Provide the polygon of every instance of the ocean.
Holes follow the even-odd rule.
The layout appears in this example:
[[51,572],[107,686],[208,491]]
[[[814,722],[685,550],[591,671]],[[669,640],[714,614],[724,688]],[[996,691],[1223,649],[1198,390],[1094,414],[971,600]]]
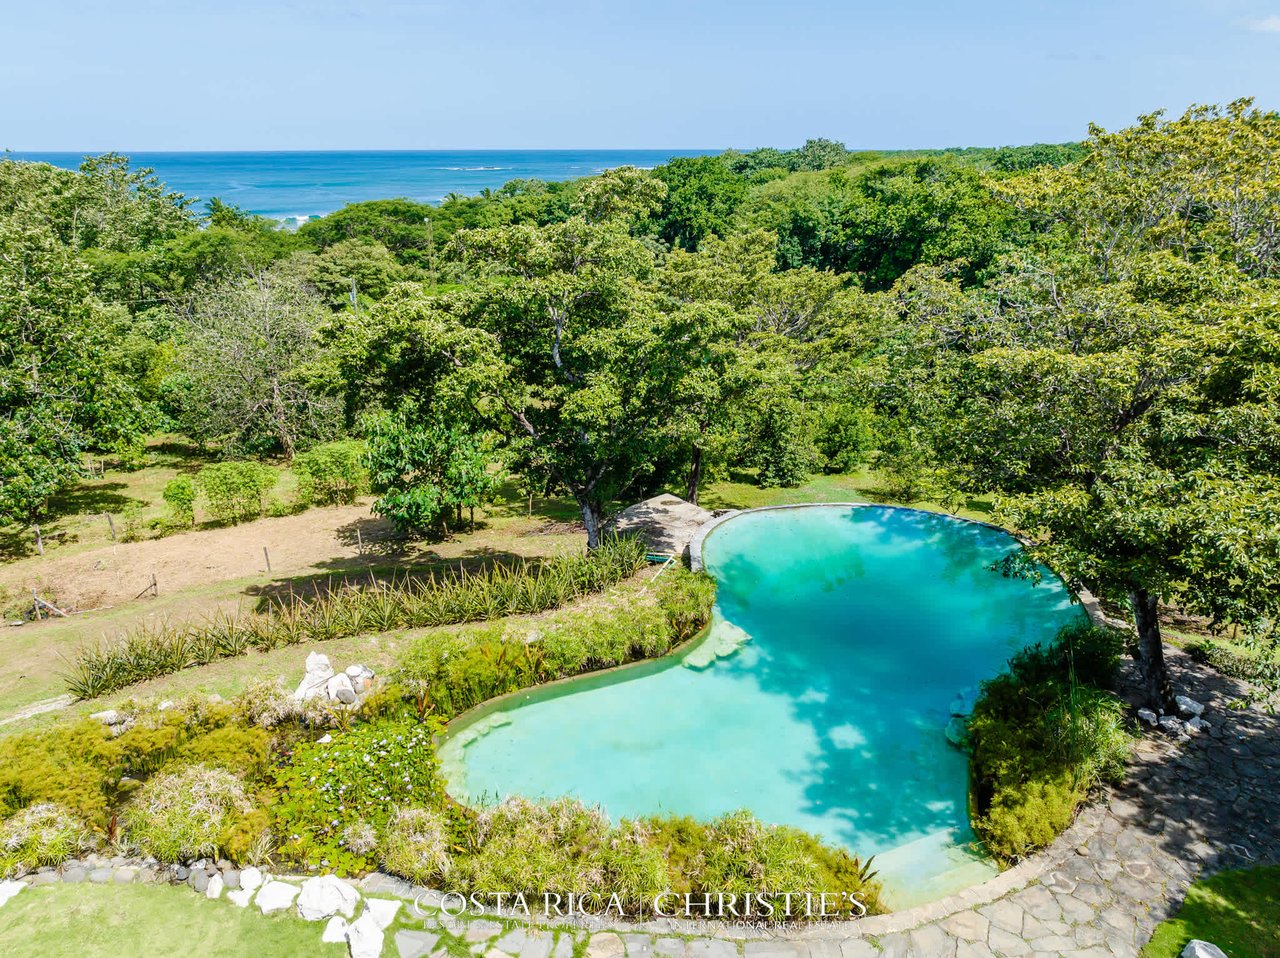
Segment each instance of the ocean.
[[[644,150],[349,151],[303,152],[127,152],[134,167],[152,167],[168,187],[196,199],[198,208],[213,196],[251,212],[295,226],[309,218],[326,214],[352,202],[403,197],[436,205],[451,193],[474,195],[516,179],[566,180],[624,165],[653,168],[677,156],[704,155],[718,150]],[[79,153],[13,152],[13,158],[47,162],[61,167],[76,168],[83,158]]]

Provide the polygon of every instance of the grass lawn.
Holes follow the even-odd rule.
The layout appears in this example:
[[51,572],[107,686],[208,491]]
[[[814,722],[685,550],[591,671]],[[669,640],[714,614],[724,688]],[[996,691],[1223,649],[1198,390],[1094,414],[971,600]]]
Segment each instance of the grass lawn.
[[0,909],[0,951],[8,958],[131,958],[144,955],[157,956],[205,954],[232,958],[265,955],[281,958],[292,956],[346,956],[346,944],[322,944],[323,922],[305,922],[289,912],[265,916],[254,908],[241,909],[225,901],[210,901],[186,888],[158,885],[103,886],[80,884],[27,888]]
[[1142,953],[1143,958],[1176,958],[1191,939],[1201,939],[1217,945],[1231,958],[1280,958],[1280,867],[1258,868],[1225,872],[1193,884],[1178,914],[1157,927],[1152,939]]
[[[900,502],[889,497],[883,488],[883,482],[875,471],[864,466],[854,473],[834,475],[818,474],[795,488],[763,488],[756,485],[750,472],[733,470],[728,479],[708,483],[700,489],[699,504],[708,509],[741,509],[812,502],[869,502],[904,505],[928,511],[948,512],[941,504],[928,501]],[[955,515],[989,522],[991,513],[990,497],[974,497],[965,502]]]

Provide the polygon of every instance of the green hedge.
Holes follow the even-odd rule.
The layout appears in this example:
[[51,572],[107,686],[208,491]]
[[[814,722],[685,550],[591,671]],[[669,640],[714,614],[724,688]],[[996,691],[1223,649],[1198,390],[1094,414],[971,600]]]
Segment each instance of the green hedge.
[[1116,677],[1123,640],[1118,632],[1080,625],[1064,628],[1050,644],[1032,646],[1011,658],[1007,672],[984,684],[967,727],[972,755],[970,812],[974,829],[989,852],[1002,862],[1013,862],[1048,844],[1070,824],[1077,809],[1099,781],[1119,779],[1132,749],[1133,737],[1127,726],[1124,704],[1109,691]]
[[627,607],[600,614],[582,614],[562,622],[545,625],[536,638],[506,632],[501,627],[424,636],[402,653],[394,680],[414,694],[421,712],[447,719],[498,695],[561,678],[660,656],[694,635],[707,623],[714,600],[715,584],[708,576],[676,567],[656,580],[650,591]]

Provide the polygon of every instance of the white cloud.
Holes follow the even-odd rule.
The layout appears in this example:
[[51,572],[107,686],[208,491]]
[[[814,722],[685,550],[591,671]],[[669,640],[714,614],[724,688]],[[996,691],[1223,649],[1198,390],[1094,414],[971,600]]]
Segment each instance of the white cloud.
[[1249,21],[1248,27],[1252,32],[1267,33],[1280,33],[1280,15],[1271,15],[1265,17]]

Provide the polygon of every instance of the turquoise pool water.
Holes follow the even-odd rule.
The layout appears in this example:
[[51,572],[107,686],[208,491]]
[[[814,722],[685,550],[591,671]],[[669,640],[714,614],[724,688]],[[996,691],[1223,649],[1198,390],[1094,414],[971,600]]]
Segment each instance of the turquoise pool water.
[[967,762],[944,737],[953,702],[999,671],[1011,653],[1084,614],[1056,578],[1039,583],[1003,577],[989,566],[1018,545],[1011,537],[991,528],[933,514],[881,507],[817,506],[743,513],[713,530],[704,542],[704,565],[720,584],[713,625],[703,639],[666,660],[517,695],[456,724],[440,750],[453,795],[485,802],[511,794],[537,796],[573,795],[618,817],[662,812],[709,818],[744,806],[764,820],[803,827],[864,856],[874,854],[892,904],[902,907],[941,896],[994,874],[993,866],[967,851]]

